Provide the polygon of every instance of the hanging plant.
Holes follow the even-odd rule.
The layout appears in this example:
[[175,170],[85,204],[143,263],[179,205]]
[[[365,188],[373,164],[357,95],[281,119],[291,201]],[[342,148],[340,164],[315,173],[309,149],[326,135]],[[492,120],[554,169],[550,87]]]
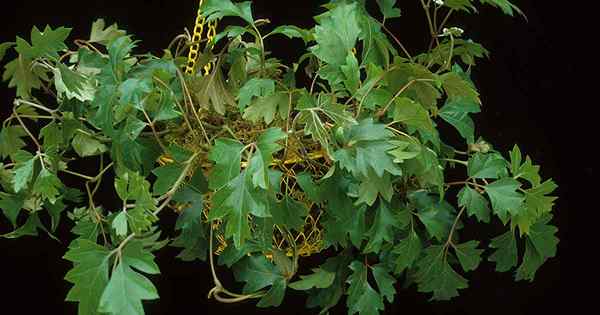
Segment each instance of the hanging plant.
[[[146,274],[159,274],[153,253],[167,245],[182,248],[178,257],[185,261],[208,261],[215,286],[207,295],[222,302],[257,301],[257,307],[280,306],[288,289],[307,292],[307,306],[325,313],[345,296],[349,314],[376,314],[394,300],[398,279],[439,301],[452,298],[469,285],[463,274],[476,269],[485,257],[501,272],[515,269],[515,280],[533,280],[537,269],[557,251],[556,227],[550,225],[556,183],[541,178],[538,166],[516,146],[508,153],[500,152],[476,133],[471,115],[482,110],[479,94],[470,78],[471,68],[489,51],[467,38],[462,29],[445,25],[451,14],[472,14],[480,3],[491,5],[510,15],[523,13],[507,0],[421,1],[432,37],[429,49],[412,55],[384,24],[401,15],[393,0],[377,0],[383,19],[369,15],[363,1],[330,1],[311,30],[283,24],[265,33],[269,21],[253,17],[250,2],[235,3],[228,0],[203,0],[194,33],[178,35],[160,57],[134,53],[137,42],[123,30],[99,20],[92,24],[90,39],[77,39],[70,48],[65,44],[70,28],[32,28],[30,41],[20,38],[0,45],[0,59],[13,50],[17,58],[5,64],[3,80],[16,89],[13,111],[0,130],[0,208],[14,228],[5,239],[37,234],[40,229],[53,238],[58,225],[69,219],[74,236],[64,257],[74,265],[64,278],[74,285],[65,300],[79,303],[79,314],[144,314],[142,302],[160,297]],[[277,35],[305,43],[306,53],[289,66],[268,52],[269,39]],[[462,238],[461,231],[466,225],[491,224],[498,219],[506,231],[490,240]],[[158,215],[169,210],[177,212],[176,239],[162,238]],[[437,125],[451,124],[465,141],[458,149],[444,143]],[[215,265],[229,267],[244,286],[240,293],[219,280]],[[118,208],[98,197],[98,189],[113,190],[120,199]],[[322,255],[322,265],[309,271],[301,266],[304,257]],[[235,17],[242,25],[216,25],[222,17]],[[456,167],[465,174],[460,178],[447,179],[446,171]],[[68,188],[63,179],[80,179],[81,185]],[[81,170],[75,165],[78,160],[97,167]],[[308,76],[310,84],[305,86],[296,82],[299,76]]]

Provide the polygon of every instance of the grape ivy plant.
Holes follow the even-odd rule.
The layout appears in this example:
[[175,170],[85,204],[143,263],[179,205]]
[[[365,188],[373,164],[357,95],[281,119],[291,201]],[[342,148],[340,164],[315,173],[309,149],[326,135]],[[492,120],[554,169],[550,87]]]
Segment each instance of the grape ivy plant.
[[[557,253],[556,227],[550,224],[556,183],[541,178],[538,166],[516,146],[509,152],[500,152],[476,133],[472,115],[482,110],[479,94],[470,77],[471,69],[489,52],[456,26],[447,25],[451,15],[476,13],[479,5],[490,5],[511,16],[523,13],[507,0],[416,0],[422,5],[431,39],[428,49],[407,49],[385,23],[402,15],[394,0],[375,0],[380,13],[366,10],[371,1],[334,0],[326,5],[310,30],[291,25],[271,27],[268,20],[254,17],[250,2],[204,0],[200,9],[208,23],[226,17],[240,25],[222,25],[213,37],[199,39],[203,46],[191,75],[184,71],[193,37],[188,33],[177,36],[160,56],[138,52],[138,42],[116,25],[107,25],[100,19],[92,24],[90,36],[65,45],[71,28],[33,27],[30,38],[0,44],[0,59],[15,56],[4,65],[3,80],[17,90],[10,116],[3,122],[0,134],[0,208],[14,230],[1,232],[4,239],[44,233],[54,238],[59,224],[72,226],[72,235],[64,258],[74,264],[64,278],[73,285],[65,300],[78,303],[78,314],[144,314],[143,301],[160,298],[148,276],[161,272],[152,254],[167,245],[182,249],[178,257],[184,261],[205,261],[211,269],[214,287],[207,295],[225,304],[255,299],[258,307],[277,307],[283,303],[286,290],[305,291],[308,307],[324,313],[343,300],[350,314],[378,314],[386,303],[393,303],[399,280],[436,300],[450,300],[469,285],[465,276],[487,259],[500,272],[513,271],[515,279],[532,281],[539,267]],[[277,35],[305,45],[305,53],[292,64],[285,64],[267,51],[269,40]],[[497,224],[504,226],[504,233],[471,239],[460,235],[466,225]],[[448,123],[465,140],[458,149],[445,143],[437,127]],[[159,217],[166,212],[176,212],[175,236],[161,236]],[[216,264],[230,268],[241,287],[221,282],[215,269]],[[322,263],[308,271],[301,263],[309,255]],[[448,170],[455,168],[461,177],[448,179]],[[118,202],[106,199],[111,190]]]

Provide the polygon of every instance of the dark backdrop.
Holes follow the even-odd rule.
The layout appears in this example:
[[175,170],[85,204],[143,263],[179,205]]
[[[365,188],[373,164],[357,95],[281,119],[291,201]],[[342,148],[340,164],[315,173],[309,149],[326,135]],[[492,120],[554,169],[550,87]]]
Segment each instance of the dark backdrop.
[[[569,12],[576,10],[553,5],[551,1],[515,1],[526,13],[530,21],[505,16],[495,9],[484,7],[477,16],[467,17],[456,15],[452,22],[465,27],[466,35],[483,44],[492,54],[490,59],[481,62],[474,72],[474,80],[481,93],[484,111],[476,116],[477,132],[506,153],[515,142],[540,165],[544,178],[553,177],[559,186],[554,224],[558,225],[560,242],[557,257],[550,260],[538,271],[535,283],[513,282],[511,273],[494,273],[492,264],[484,263],[480,269],[467,275],[471,288],[461,291],[461,296],[449,302],[427,302],[428,295],[417,293],[414,287],[398,290],[394,305],[386,305],[386,314],[417,312],[424,314],[530,314],[557,310],[578,305],[584,298],[570,299],[573,280],[577,279],[569,266],[574,259],[574,212],[592,211],[592,207],[581,208],[584,191],[596,171],[591,154],[596,141],[591,125],[591,111],[583,95],[585,78],[575,73],[575,61],[584,58],[575,51],[582,35]],[[8,5],[3,2],[0,11],[1,34],[0,42],[13,41],[16,34],[27,39],[32,25],[70,26],[74,28],[70,39],[87,38],[91,23],[95,18],[102,17],[109,23],[116,22],[142,41],[138,49],[159,54],[172,38],[186,27],[192,28],[198,1],[137,1],[21,1]],[[62,279],[71,264],[61,258],[68,243],[58,243],[44,236],[40,238],[27,237],[17,240],[0,239],[1,308],[5,310],[20,310],[20,314],[36,314],[41,310],[48,314],[76,314],[76,304],[62,302],[70,286]],[[304,308],[304,297],[289,290],[282,307],[278,309],[256,309],[252,302],[235,305],[222,305],[205,297],[212,285],[208,265],[200,262],[186,263],[175,260],[176,251],[167,247],[156,255],[163,274],[152,278],[162,299],[145,303],[147,314],[192,314],[208,312],[259,314],[300,314],[311,313]],[[275,24],[294,24],[305,27],[312,25],[311,17],[321,11],[318,6],[325,1],[254,0],[254,15],[259,18],[268,18]],[[403,16],[389,26],[413,53],[428,43],[424,17],[417,0],[399,1],[403,9]],[[273,38],[269,46],[275,55],[289,61],[294,60],[302,53],[302,46]],[[5,119],[15,93],[3,83],[0,89],[0,109]],[[173,216],[165,213],[161,219],[168,234],[172,232]],[[58,233],[64,240],[69,236],[69,226],[63,224]],[[0,233],[7,233],[10,225],[3,217],[0,221]],[[339,305],[333,313],[345,313],[345,305]],[[224,278],[231,280],[231,276],[223,270]]]

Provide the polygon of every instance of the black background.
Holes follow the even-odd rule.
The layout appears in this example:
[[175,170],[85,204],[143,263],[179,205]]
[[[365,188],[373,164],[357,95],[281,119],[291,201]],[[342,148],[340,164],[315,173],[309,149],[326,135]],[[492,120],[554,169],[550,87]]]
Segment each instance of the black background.
[[[415,287],[399,288],[394,305],[386,305],[386,314],[417,312],[425,314],[530,314],[570,308],[585,300],[581,291],[577,291],[578,299],[572,299],[575,280],[585,284],[587,280],[576,277],[571,267],[575,259],[575,220],[594,208],[581,202],[596,171],[592,155],[596,140],[591,126],[592,104],[584,96],[586,78],[577,71],[575,64],[582,59],[589,65],[596,62],[581,55],[583,31],[575,22],[584,21],[582,15],[575,19],[575,8],[560,7],[551,1],[513,1],[525,11],[529,20],[508,17],[489,7],[482,7],[478,16],[455,15],[449,25],[461,25],[466,31],[466,35],[481,43],[492,53],[490,59],[482,61],[474,71],[473,78],[481,93],[484,111],[476,116],[477,132],[505,153],[516,143],[542,167],[542,177],[555,179],[559,186],[554,223],[559,227],[560,242],[557,257],[550,260],[538,271],[535,282],[513,282],[511,273],[494,273],[492,264],[483,263],[480,269],[467,275],[471,288],[461,291],[461,296],[449,302],[428,302],[428,295],[416,293]],[[87,38],[92,21],[101,16],[109,23],[117,22],[141,41],[139,51],[150,51],[157,55],[185,27],[192,28],[198,1],[137,1],[22,1],[2,4],[0,16],[1,29],[0,42],[13,41],[15,34],[28,39],[31,26],[66,26],[74,28],[70,39]],[[22,314],[38,314],[41,309],[48,314],[76,314],[76,304],[63,302],[70,285],[62,280],[71,263],[61,259],[69,242],[57,243],[44,235],[39,238],[26,237],[18,240],[0,239],[1,310],[18,310]],[[162,274],[152,278],[162,299],[145,303],[147,314],[201,314],[207,312],[262,314],[313,314],[304,308],[304,296],[289,290],[282,306],[277,309],[257,309],[252,302],[227,306],[205,298],[212,285],[208,265],[200,262],[186,263],[173,259],[177,252],[169,247],[156,254]],[[277,1],[255,0],[253,5],[255,18],[269,18],[274,25],[287,24],[309,27],[313,25],[312,16],[322,11],[318,6],[325,1]],[[413,54],[427,45],[428,40],[424,15],[416,0],[399,1],[403,11],[403,17],[390,23],[389,27]],[[275,55],[290,62],[302,54],[302,43],[273,38],[266,43]],[[14,92],[3,83],[0,89],[0,109],[4,120],[11,107]],[[168,234],[172,235],[173,215],[162,214],[161,221]],[[451,129],[444,129],[443,135],[451,144],[458,140]],[[69,239],[69,226],[62,224],[57,234],[64,239]],[[0,218],[0,233],[9,232],[8,220]],[[345,313],[345,306],[341,303],[332,313]],[[110,203],[110,195],[96,201]],[[222,269],[225,282],[232,277]],[[494,236],[488,231],[482,230],[485,237]]]

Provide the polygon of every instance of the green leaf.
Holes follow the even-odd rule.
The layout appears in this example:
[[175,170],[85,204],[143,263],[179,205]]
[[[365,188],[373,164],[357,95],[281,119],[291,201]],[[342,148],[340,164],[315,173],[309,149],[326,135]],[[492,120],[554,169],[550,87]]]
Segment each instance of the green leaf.
[[11,48],[14,47],[15,43],[13,42],[3,42],[5,43],[0,43],[0,62],[2,61],[5,56],[6,52]]
[[472,3],[473,0],[444,0],[443,5],[455,10],[460,10],[468,12],[477,12],[476,8]]
[[333,153],[333,158],[339,162],[341,167],[352,173],[354,177],[359,178],[364,177],[369,178],[371,169],[378,177],[382,177],[386,171],[393,175],[400,175],[401,171],[394,162],[391,155],[381,153],[389,151],[395,148],[388,140],[393,137],[393,133],[386,129],[385,124],[376,123],[370,118],[362,120],[358,125],[351,125],[345,132],[346,136],[344,148],[338,150]]
[[39,173],[39,174],[34,184],[33,189],[33,193],[41,195],[42,200],[47,200],[53,204],[56,202],[58,197],[60,193],[59,189],[63,187],[62,183],[57,176],[45,168]]
[[408,234],[407,237],[399,241],[393,248],[392,253],[398,255],[395,259],[395,266],[394,273],[399,274],[406,269],[411,268],[420,255],[422,248],[421,240],[415,231],[411,229]]
[[261,96],[263,97],[273,95],[275,92],[275,81],[271,79],[252,78],[243,85],[240,89],[237,97],[238,101],[238,105],[241,113],[243,112],[251,101],[253,97]]
[[266,190],[270,187],[268,172],[268,168],[273,158],[273,154],[279,151],[284,147],[277,143],[278,142],[286,138],[288,136],[279,128],[269,128],[261,134],[256,143],[256,151],[251,160],[251,164],[255,165],[256,170],[253,174],[253,181],[254,185]]
[[[83,239],[91,241],[95,243],[97,240],[100,230],[99,223],[94,221],[89,215],[87,215],[76,221],[75,226],[71,230],[71,232],[78,236],[79,239]],[[91,209],[83,208],[76,208],[75,211],[83,211],[89,214]]]
[[515,276],[515,280],[526,280],[533,281],[537,271],[546,260],[556,255],[557,247],[559,240],[555,235],[558,230],[556,227],[548,224],[552,217],[551,215],[544,215],[532,226],[527,237],[525,253],[521,264],[517,270]]
[[460,207],[465,207],[469,216],[476,216],[477,219],[482,222],[489,223],[490,221],[490,210],[488,201],[477,191],[467,186],[466,186],[458,193],[458,202]]
[[363,203],[367,204],[368,206],[372,206],[376,200],[379,195],[386,201],[390,201],[392,197],[394,192],[392,184],[392,179],[389,173],[384,173],[383,177],[379,177],[372,171],[374,170],[368,169],[369,176],[360,178],[360,185],[357,194],[352,197],[359,197],[355,202],[356,205]]
[[228,106],[236,106],[237,104],[236,100],[227,87],[222,72],[221,68],[217,67],[218,65],[212,71],[210,75],[201,77],[199,76],[194,79],[200,80],[196,93],[194,94],[198,103],[206,107],[210,103],[216,112],[222,115],[226,112]]
[[346,88],[351,94],[355,94],[359,88],[360,82],[360,73],[358,61],[354,54],[347,54],[346,60],[345,64],[340,67],[341,70],[344,75],[345,79],[343,81]]
[[350,112],[347,111],[344,105],[335,103],[330,97],[327,97],[323,94],[318,94],[317,97],[309,94],[307,90],[302,90],[301,95],[299,99],[297,109],[301,112],[298,118],[298,122],[305,124],[304,130],[306,135],[311,135],[314,140],[318,141],[325,150],[329,152],[330,131],[325,126],[325,122],[319,114],[323,114],[337,124],[341,126],[352,125],[357,123]]
[[[202,221],[203,209],[203,198],[202,194],[207,191],[205,180],[202,175],[194,175],[191,182],[187,184],[173,196],[173,200],[184,207],[176,222],[175,228],[180,231],[179,236],[173,241],[172,246],[184,248],[177,257],[184,261],[192,261],[196,259],[205,260],[207,256],[208,248],[208,239],[205,226]],[[192,185],[195,176],[202,176],[199,185]],[[197,173],[201,173],[199,170]]]
[[507,0],[478,0],[483,4],[488,4],[501,9],[505,14],[512,16],[514,15],[514,12],[516,12],[522,16],[525,17],[524,13],[516,6],[509,1]]
[[541,177],[539,174],[540,167],[537,165],[533,165],[533,163],[529,156],[526,157],[525,162],[522,162],[523,157],[519,148],[516,144],[510,152],[510,156],[511,160],[510,165],[510,169],[512,174],[515,179],[522,178],[526,179],[531,185],[536,186],[541,183]]
[[146,247],[143,240],[132,240],[124,247],[121,255],[123,263],[133,267],[138,270],[148,274],[158,274],[160,273],[158,265],[154,261],[154,257],[152,253]]
[[488,260],[491,261],[496,262],[496,271],[500,272],[504,272],[517,265],[517,260],[518,256],[516,239],[513,230],[509,230],[503,234],[492,239],[490,244],[490,248],[494,248],[497,250],[489,256]]
[[260,300],[257,306],[262,307],[275,306],[279,306],[283,299],[283,294],[285,290],[285,279],[276,266],[269,262],[263,255],[259,256],[253,256],[247,257],[239,263],[235,265],[234,274],[237,281],[242,281],[246,282],[243,289],[243,293],[253,293],[268,286],[272,286],[265,297]]
[[377,0],[377,3],[384,17],[384,19],[396,18],[401,16],[401,10],[397,8],[394,8],[395,4],[396,4],[396,0]]
[[475,240],[456,245],[452,244],[454,249],[457,257],[464,271],[471,271],[477,269],[481,260],[481,254],[485,251],[482,249],[476,249],[479,245],[479,241],[473,241]]
[[63,135],[63,130],[59,124],[52,122],[43,127],[40,131],[40,137],[43,138],[43,145],[46,150],[53,149],[58,149],[63,143],[64,138]]
[[33,174],[33,170],[35,159],[33,157],[23,162],[17,163],[14,169],[13,185],[14,191],[18,193],[22,190],[27,187],[28,183],[31,181]]
[[259,97],[254,100],[251,105],[244,110],[243,118],[256,123],[260,122],[262,120],[267,124],[271,124],[275,118],[275,114],[279,112],[282,119],[287,117],[287,110],[289,107],[289,94],[284,92],[275,92],[274,94],[262,97]]
[[491,178],[493,179],[505,177],[507,176],[506,166],[507,162],[500,154],[496,153],[488,153],[484,154],[477,152],[472,155],[468,162],[468,175],[473,178]]
[[444,120],[456,128],[464,139],[470,144],[475,142],[474,135],[474,123],[468,114],[480,112],[480,109],[478,104],[462,98],[458,98],[453,100],[450,100],[439,110],[438,115]]
[[121,211],[114,217],[111,225],[115,231],[118,236],[125,236],[127,233],[127,214],[125,211]]
[[273,221],[275,224],[299,231],[304,225],[306,217],[309,211],[309,210],[305,204],[295,200],[289,196],[285,196],[280,202],[277,202],[270,207],[270,211],[273,217]]
[[450,266],[444,253],[444,246],[433,245],[425,249],[424,253],[424,257],[417,262],[417,272],[416,277],[419,292],[433,292],[432,300],[448,300],[454,297],[458,296],[458,290],[468,288],[468,281],[460,275]]
[[120,30],[117,24],[115,23],[107,27],[106,28],[104,19],[100,18],[93,22],[91,30],[89,42],[94,43],[99,43],[105,45],[107,45],[115,39],[125,35],[127,33],[123,30]]
[[124,141],[135,141],[147,125],[147,124],[139,119],[132,115],[127,117],[124,128],[120,130],[123,134],[121,136],[128,140]]
[[21,138],[27,135],[25,131],[22,127],[18,126],[6,126],[0,130],[0,158],[4,159],[5,158],[15,153],[24,147],[26,144]]
[[312,177],[310,173],[306,172],[296,173],[296,180],[302,190],[309,200],[316,203],[320,203],[324,201],[325,197],[322,192],[319,186],[314,182]]
[[372,272],[379,291],[382,297],[385,297],[389,303],[393,303],[394,298],[396,291],[394,287],[394,284],[397,280],[389,274],[387,268],[384,264],[380,263],[372,267]]
[[420,104],[407,97],[399,97],[395,99],[392,116],[394,121],[401,122],[407,126],[428,131],[433,131],[433,124],[429,116],[429,112]]
[[363,250],[364,253],[379,253],[384,242],[392,242],[394,238],[394,227],[398,228],[398,222],[395,217],[390,208],[390,205],[381,200],[377,209],[376,213],[370,228],[366,235],[369,241]]
[[281,34],[291,39],[296,38],[300,38],[306,43],[312,40],[313,36],[311,32],[309,31],[293,25],[282,25],[276,27],[268,36],[275,34]]
[[346,282],[350,285],[347,292],[348,296],[347,300],[348,312],[349,315],[357,313],[364,315],[379,314],[379,311],[384,309],[383,299],[378,292],[374,290],[372,286],[368,282],[368,269],[364,264],[358,261],[353,261],[349,267],[353,272],[348,278]]
[[318,289],[316,288],[312,290],[308,291],[309,296],[307,300],[307,306],[311,308],[319,306],[321,310],[319,314],[324,314],[338,303],[345,291],[346,284],[346,279],[350,271],[348,267],[352,258],[350,255],[342,255],[328,258],[320,267],[322,269],[336,274],[333,283],[326,288]]
[[85,76],[78,72],[72,70],[64,65],[59,63],[57,67],[54,71],[55,86],[59,95],[66,94],[68,100],[75,98],[83,102],[94,100],[95,89]]
[[320,16],[318,20],[319,25],[315,26],[315,39],[318,44],[309,48],[319,59],[335,68],[337,68],[346,63],[347,56],[355,46],[361,30],[358,19],[358,9],[356,3],[341,3],[328,12]]
[[[422,65],[415,63],[410,63],[404,62],[402,58],[397,58],[395,63],[389,66],[392,68],[385,73],[385,82],[392,94],[396,94],[402,91],[401,95],[409,98],[422,105],[425,109],[430,110],[437,109],[437,100],[442,96],[435,84],[440,81],[438,76]],[[414,81],[416,80],[423,80],[421,81]],[[425,80],[432,80],[430,81],[423,81]]]
[[252,15],[251,6],[251,2],[249,1],[238,3],[234,3],[229,0],[205,0],[202,4],[200,9],[203,14],[207,17],[208,21],[210,21],[224,17],[229,16],[235,16],[239,17],[243,19],[250,24],[254,24],[254,20]]
[[79,238],[72,241],[66,254],[62,257],[74,263],[73,268],[67,272],[65,278],[68,282],[73,283],[73,287],[69,291],[65,301],[79,302],[78,307],[78,314],[98,314],[98,308],[102,294],[109,281],[109,250],[104,247],[99,245],[92,241],[83,238]]
[[449,233],[454,220],[456,210],[447,202],[445,200],[439,201],[439,197],[435,195],[430,195],[426,192],[422,191],[417,191],[408,196],[411,202],[417,209],[416,215],[424,225],[429,234],[438,240],[443,241],[447,239]]
[[152,171],[153,174],[156,175],[156,181],[154,182],[153,189],[155,195],[161,195],[167,193],[173,186],[177,181],[182,174],[185,167],[176,163],[168,164],[157,168]]
[[[10,232],[5,234],[0,234],[0,237],[11,239],[19,238],[23,236],[38,236],[38,232],[37,229],[39,228],[47,232],[46,228],[42,224],[36,212],[29,215],[29,216],[25,224]],[[54,236],[48,233],[50,237],[51,237],[57,240]]]
[[551,212],[557,197],[553,196],[545,196],[551,193],[558,187],[552,180],[547,180],[545,182],[524,191],[525,197],[523,208],[517,216],[512,218],[512,225],[519,225],[520,235],[529,234],[530,226],[536,222],[538,218],[543,215]]
[[44,206],[48,212],[51,218],[51,232],[55,232],[57,227],[60,222],[62,211],[66,210],[66,206],[63,202],[64,197],[61,197],[53,204],[49,202],[44,202]]
[[[448,97],[448,101],[451,103],[458,102],[466,103],[475,110],[476,109],[475,113],[480,111],[479,107],[481,103],[479,98],[479,94],[475,89],[471,82],[461,76],[463,74],[462,69],[453,67],[453,71],[441,75],[442,85]],[[456,68],[460,72],[455,72]]]
[[114,269],[110,279],[101,297],[98,311],[118,315],[143,315],[144,311],[142,303],[142,300],[151,300],[159,298],[156,288],[147,278],[136,272],[125,261],[121,261]]
[[257,307],[265,308],[268,307],[276,307],[281,305],[285,296],[286,283],[286,279],[278,279],[272,284],[271,288],[267,291],[266,295],[262,297],[260,301],[257,303]]
[[523,195],[516,190],[522,185],[517,181],[511,178],[502,178],[485,186],[485,190],[489,197],[495,214],[504,222],[506,222],[508,218],[507,214],[514,215],[512,216],[518,215],[524,200]]
[[86,134],[81,133],[77,133],[73,139],[71,144],[76,153],[81,157],[87,157],[92,156],[99,155],[107,151],[108,149],[106,145],[94,138]]
[[31,45],[21,38],[17,37],[15,50],[27,58],[31,59],[46,56],[56,59],[58,58],[58,52],[67,49],[67,47],[64,42],[71,32],[71,28],[60,27],[54,30],[47,25],[43,32],[34,26],[31,32]]
[[37,74],[32,71],[32,60],[27,58],[20,54],[16,59],[6,64],[2,79],[6,81],[10,80],[8,86],[10,88],[16,87],[17,89],[16,95],[25,99],[31,99],[31,90],[41,88],[42,84]]
[[267,214],[267,205],[264,197],[264,193],[259,192],[252,183],[252,176],[249,170],[245,170],[221,188],[214,193],[212,200],[212,208],[209,214],[209,219],[226,218],[225,237],[232,237],[235,245],[239,249],[245,240],[251,237],[251,233],[247,216],[251,213],[255,215],[264,216]]
[[241,166],[241,156],[244,146],[236,140],[221,138],[223,139],[216,139],[208,158],[215,163],[215,164],[209,178],[209,188],[215,190],[221,188],[234,178],[240,174]]
[[335,272],[332,272],[319,268],[312,269],[313,273],[309,275],[300,275],[301,280],[296,281],[289,284],[289,287],[296,290],[308,290],[312,288],[326,288],[330,287],[333,283],[335,279]]
[[324,230],[324,247],[335,244],[339,244],[346,248],[348,235],[352,244],[359,249],[367,229],[365,219],[365,214],[367,209],[366,205],[355,205],[353,201],[347,193],[349,179],[344,173],[336,172],[332,176],[326,179],[320,186],[321,192],[327,201],[324,211],[326,215],[321,220]]
[[402,163],[406,160],[409,160],[417,157],[421,152],[421,148],[420,146],[410,142],[398,140],[392,140],[388,142],[396,147],[392,150],[388,151],[394,158],[394,163]]
[[119,196],[124,202],[128,200],[135,200],[135,207],[127,211],[127,218],[129,227],[132,232],[138,234],[149,229],[153,222],[155,222],[158,218],[153,212],[156,208],[156,202],[151,193],[150,192],[150,183],[141,175],[137,172],[132,172],[130,171],[123,174],[115,180],[115,188]]
[[4,194],[0,193],[0,208],[12,224],[13,228],[17,228],[17,219],[20,212],[24,205],[25,200],[23,195],[12,195]]
[[123,79],[125,73],[129,70],[131,66],[125,60],[129,57],[132,50],[136,47],[136,43],[132,40],[130,36],[122,36],[112,41],[108,47],[110,71],[116,84],[119,84]]

